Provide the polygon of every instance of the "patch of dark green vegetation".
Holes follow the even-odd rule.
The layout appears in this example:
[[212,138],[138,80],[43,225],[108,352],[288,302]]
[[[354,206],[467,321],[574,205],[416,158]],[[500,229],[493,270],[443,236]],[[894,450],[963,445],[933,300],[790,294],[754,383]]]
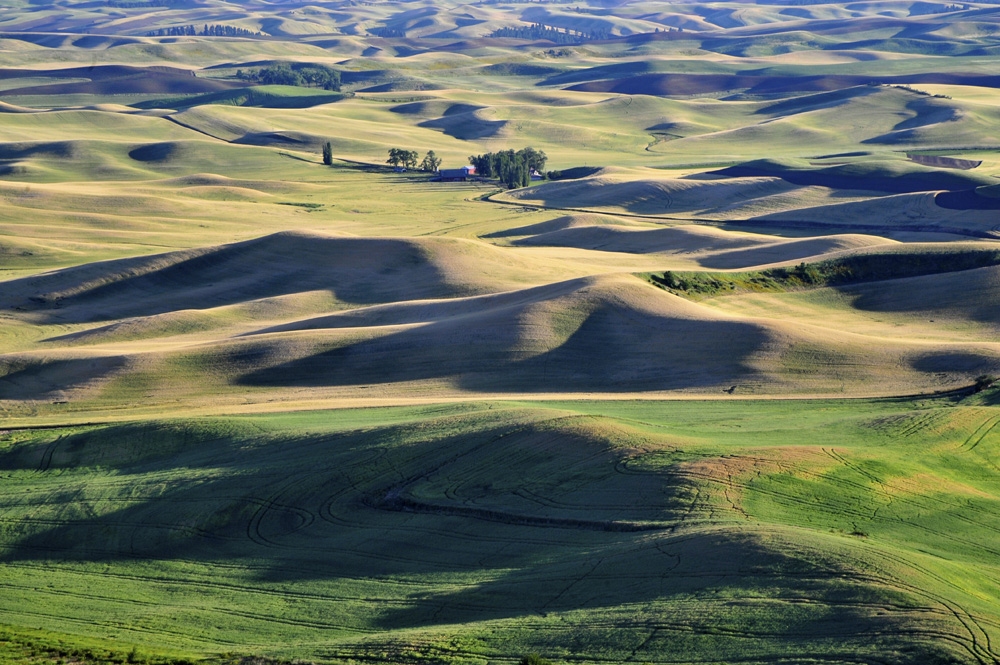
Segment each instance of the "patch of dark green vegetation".
[[511,149],[494,153],[469,156],[469,164],[475,167],[476,174],[488,178],[498,178],[507,188],[516,188],[530,186],[532,179],[532,174],[543,171],[547,160],[546,154],[529,146],[515,152]]
[[496,76],[548,76],[557,74],[563,71],[562,68],[521,63],[499,63],[485,66],[479,69],[485,74]]
[[530,26],[519,26],[499,28],[488,36],[494,38],[506,38],[536,40],[545,40],[560,44],[576,44],[588,41],[605,40],[613,37],[612,31],[605,29],[596,29],[586,32],[565,28],[561,29],[537,23]]
[[316,203],[302,202],[277,202],[278,205],[294,206],[312,210],[324,208],[323,204]]
[[696,300],[729,293],[752,292],[779,292],[813,288],[833,287],[959,271],[1000,265],[1000,250],[967,250],[963,251],[907,252],[876,254],[862,254],[811,263],[801,263],[793,267],[780,267],[757,271],[729,272],[667,271],[663,273],[647,273],[643,275],[652,284],[676,294]]
[[279,85],[316,87],[336,92],[341,90],[341,71],[326,66],[312,63],[276,63],[263,68],[243,70],[239,68],[235,74],[237,78],[265,85]]
[[[237,37],[247,37],[266,36],[261,32],[229,25],[217,24],[210,25],[206,24],[200,30],[193,25],[169,27],[147,32],[145,36],[214,36]],[[170,6],[161,0],[156,4],[137,5],[133,3],[128,3],[134,6]]]
[[582,166],[580,167],[574,167],[567,169],[550,171],[546,174],[549,180],[571,180],[584,178],[595,174],[601,170],[601,167],[596,167]]
[[406,31],[402,29],[385,26],[377,26],[368,29],[369,34],[376,37],[387,38],[406,38]]
[[113,8],[139,9],[167,7],[175,6],[180,4],[182,0],[107,0],[106,5]]
[[898,89],[904,90],[918,95],[935,98],[944,99],[952,99],[952,97],[944,94],[934,94],[902,84],[896,84],[888,86]]
[[973,387],[974,393],[980,393],[994,386],[998,380],[998,377],[992,375],[984,374],[976,377]]

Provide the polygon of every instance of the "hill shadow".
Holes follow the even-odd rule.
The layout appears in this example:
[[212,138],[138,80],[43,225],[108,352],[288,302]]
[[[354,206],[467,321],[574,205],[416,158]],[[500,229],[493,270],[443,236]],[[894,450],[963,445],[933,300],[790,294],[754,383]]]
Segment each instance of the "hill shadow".
[[771,340],[764,328],[741,322],[660,317],[605,303],[591,311],[572,334],[555,348],[524,358],[535,324],[526,321],[523,308],[503,308],[477,315],[451,318],[361,341],[244,374],[237,383],[249,386],[340,386],[440,379],[454,380],[462,389],[477,391],[556,392],[663,390],[693,388],[747,380],[757,375],[747,361]]
[[[419,243],[393,239],[312,236],[294,233],[282,233],[205,250],[182,251],[146,257],[100,262],[5,282],[2,307],[30,312],[46,321],[91,322],[160,314],[181,309],[204,309],[313,290],[330,290],[338,298],[358,305],[455,295],[461,288],[450,284]],[[160,146],[155,146],[148,158],[161,156]]]
[[[34,474],[33,483],[52,490],[36,494],[31,516],[6,533],[5,563],[102,563],[87,569],[96,583],[119,582],[125,568],[132,584],[163,583],[176,593],[195,594],[231,605],[251,596],[263,615],[280,608],[282,622],[296,625],[324,612],[323,628],[329,630],[346,602],[365,608],[352,623],[361,628],[387,631],[530,618],[530,636],[558,630],[563,642],[584,650],[597,629],[637,638],[625,650],[637,655],[709,639],[715,655],[734,661],[749,654],[767,660],[800,644],[815,653],[817,636],[831,636],[830,651],[852,657],[872,638],[911,654],[936,655],[919,638],[925,620],[940,637],[940,610],[932,603],[912,604],[901,588],[871,583],[871,549],[864,550],[865,573],[851,567],[857,545],[829,536],[798,533],[731,520],[715,525],[705,519],[720,510],[709,498],[722,490],[670,463],[643,470],[628,464],[639,452],[615,446],[601,434],[581,435],[559,422],[508,424],[500,413],[461,424],[450,421],[290,436],[265,433],[246,421],[152,423],[106,427],[0,451],[0,470]],[[557,518],[575,498],[575,508],[626,517],[661,510],[666,521],[660,530],[632,533],[503,519],[505,503],[514,499],[530,504],[539,519]],[[398,509],[384,498],[402,490],[445,495],[451,487],[495,509],[497,519]],[[91,481],[60,488],[61,473],[103,469]],[[183,562],[184,574],[159,578],[156,562]],[[489,630],[501,642],[523,627],[493,624]],[[493,483],[481,484],[468,471],[478,469],[490,473]],[[742,604],[763,601],[769,612],[747,612]],[[562,618],[571,611],[580,623],[568,633]],[[773,623],[778,610],[793,613],[795,620]],[[365,644],[337,645],[338,656]],[[651,639],[648,622],[655,617],[658,637]],[[108,470],[119,480],[107,484]]]

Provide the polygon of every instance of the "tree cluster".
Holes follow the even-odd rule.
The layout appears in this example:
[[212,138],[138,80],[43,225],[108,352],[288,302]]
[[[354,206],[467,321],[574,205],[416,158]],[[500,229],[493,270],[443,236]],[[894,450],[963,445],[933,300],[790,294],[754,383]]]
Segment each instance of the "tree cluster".
[[142,8],[148,8],[169,7],[178,4],[180,0],[107,0],[107,6],[113,8],[123,8],[127,9]]
[[469,161],[476,169],[477,173],[482,176],[496,178],[509,188],[516,188],[530,185],[532,171],[542,172],[547,161],[547,157],[544,152],[530,147],[526,147],[519,151],[509,150],[479,155],[470,156]]
[[436,172],[440,167],[442,160],[438,158],[433,150],[429,150],[423,159],[420,165],[421,170],[428,172]]
[[416,168],[419,155],[417,151],[395,148],[390,148],[388,158],[386,163],[394,167],[412,168]]
[[490,37],[503,38],[511,38],[537,40],[546,40],[561,44],[579,43],[585,41],[611,39],[613,36],[610,30],[603,29],[586,32],[567,29],[562,30],[539,23],[528,26],[520,26],[499,28],[489,35]]
[[236,77],[265,85],[285,85],[305,87],[321,87],[327,90],[336,91],[341,90],[341,76],[339,71],[322,65],[299,63],[290,66],[284,62],[261,69],[251,70],[237,70]]
[[[171,27],[147,32],[145,36],[222,36],[229,37],[266,36],[262,33],[239,27],[219,24],[205,24],[200,31],[193,25]],[[156,0],[158,4],[165,6],[173,0]],[[116,2],[129,2],[132,0],[109,0]],[[135,5],[139,6],[153,6],[151,5]]]
[[442,162],[437,156],[433,150],[428,151],[422,160],[418,165],[419,153],[416,151],[397,148],[393,148],[389,150],[389,157],[386,163],[394,167],[413,168],[418,168],[423,171],[428,172],[436,172],[439,168]]
[[368,29],[367,32],[371,35],[383,38],[405,38],[406,34],[404,30],[397,28],[393,28],[385,26],[380,27],[373,27]]

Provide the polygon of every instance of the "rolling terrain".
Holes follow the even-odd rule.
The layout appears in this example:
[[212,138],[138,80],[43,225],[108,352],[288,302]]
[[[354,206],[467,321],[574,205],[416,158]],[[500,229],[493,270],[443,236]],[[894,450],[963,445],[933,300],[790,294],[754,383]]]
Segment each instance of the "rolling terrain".
[[[532,654],[560,663],[803,665],[997,665],[1000,661],[999,455],[1000,351],[1000,11],[986,2],[560,2],[167,0],[14,0],[0,11],[0,665],[289,665],[293,663],[512,665]],[[548,158],[528,186],[507,187],[489,173],[458,183],[386,164],[390,148],[436,153],[445,168],[460,168],[473,156],[531,146]]]
[[[66,631],[63,615],[84,614],[72,631],[184,653],[258,649],[284,657],[512,662],[526,652],[612,661],[674,662],[712,650],[719,657],[757,663],[796,659],[803,651],[823,652],[823,662],[992,662],[1000,623],[989,595],[997,592],[995,512],[996,409],[989,401],[889,400],[851,402],[495,403],[164,421],[7,434],[0,454],[5,475],[5,597],[19,602],[4,615],[49,631]],[[40,570],[50,571],[46,589],[33,588]]]

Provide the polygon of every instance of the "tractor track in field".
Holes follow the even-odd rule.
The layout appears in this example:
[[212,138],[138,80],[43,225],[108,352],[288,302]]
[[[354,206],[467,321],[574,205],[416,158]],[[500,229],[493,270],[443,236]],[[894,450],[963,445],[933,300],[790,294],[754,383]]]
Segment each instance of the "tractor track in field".
[[[173,558],[172,561],[197,566],[203,566],[209,571],[215,571],[219,569],[228,569],[242,572],[247,571],[268,572],[273,570],[274,566],[260,565],[234,565],[212,561],[206,561],[190,559]],[[400,579],[374,578],[366,576],[353,576],[340,572],[337,579],[387,586],[387,587],[426,588],[426,583]],[[4,567],[36,571],[40,574],[57,568],[62,574],[88,576],[100,574],[94,572],[62,567],[51,565],[41,566],[28,563],[6,561]],[[298,568],[282,564],[282,570],[299,573],[305,576],[315,574],[315,568]],[[466,584],[459,582],[452,582],[450,586],[475,588],[476,584],[472,583]],[[134,555],[130,558],[137,560],[158,560],[148,556]],[[143,579],[157,581],[157,578],[143,578],[139,576],[130,577],[122,575],[122,579]]]
[[[520,520],[539,520],[527,526],[560,526],[610,532],[644,531],[648,534],[633,541],[604,538],[609,544],[634,546],[640,542],[647,542],[657,551],[642,556],[664,556],[663,564],[657,568],[658,576],[650,577],[648,584],[658,584],[662,575],[684,579],[721,580],[740,576],[710,571],[688,574],[675,572],[684,562],[681,556],[671,553],[672,544],[682,541],[671,536],[678,527],[687,526],[705,497],[717,492],[704,488],[721,487],[724,495],[736,490],[729,500],[735,510],[741,503],[740,491],[758,492],[777,501],[816,507],[815,501],[807,501],[793,492],[782,492],[782,483],[760,487],[768,474],[789,474],[842,487],[845,493],[865,493],[869,496],[881,496],[913,506],[919,510],[964,510],[963,505],[933,496],[901,497],[908,486],[894,484],[892,478],[883,478],[863,460],[855,461],[843,449],[825,448],[819,450],[839,466],[849,470],[846,478],[833,478],[825,471],[810,470],[808,464],[754,455],[703,455],[675,460],[679,463],[717,458],[723,461],[722,474],[716,475],[691,469],[680,469],[673,463],[651,469],[637,468],[643,456],[657,452],[652,450],[621,457],[608,457],[608,463],[614,462],[614,473],[639,477],[663,478],[692,489],[690,495],[684,494],[687,513],[680,519],[654,523],[598,520],[580,520],[562,517],[540,517],[475,505],[474,498],[478,480],[474,472],[466,472],[466,467],[479,469],[485,457],[496,458],[498,453],[517,466],[533,464],[533,453],[497,443],[506,437],[537,429],[538,423],[534,422],[488,433],[480,439],[441,440],[448,443],[443,446],[430,446],[435,452],[424,460],[419,453],[424,447],[392,456],[382,449],[355,465],[331,465],[331,469],[319,469],[300,463],[273,467],[260,485],[258,497],[241,497],[250,505],[243,518],[251,511],[246,536],[265,552],[295,548],[319,552],[336,557],[338,551],[350,554],[359,561],[365,558],[383,559],[384,552],[368,551],[348,544],[364,535],[364,546],[370,545],[376,535],[366,536],[357,530],[373,526],[357,508],[364,507],[401,512],[425,512],[492,520],[521,525]],[[966,593],[963,588],[900,555],[882,553],[873,542],[857,541],[875,555],[866,561],[878,568],[886,567],[893,572],[912,571],[935,581],[930,590],[923,588],[917,580],[903,581],[907,577],[882,570],[877,574],[854,573],[802,576],[784,574],[762,575],[762,579],[775,580],[767,584],[788,585],[788,579],[815,579],[832,583],[843,577],[860,584],[870,583],[894,588],[914,599],[922,598],[923,602],[913,606],[898,604],[845,600],[837,602],[820,597],[781,598],[779,602],[819,608],[830,607],[862,613],[868,609],[878,615],[887,612],[899,615],[901,622],[911,613],[916,624],[884,631],[878,626],[864,626],[862,630],[849,632],[836,625],[827,637],[844,640],[893,636],[900,639],[929,640],[961,648],[977,665],[996,665],[1000,662],[993,648],[991,632],[996,624],[962,605],[961,596],[945,591],[946,596],[933,591],[939,583]],[[387,605],[390,612],[406,608],[418,611],[423,608],[435,616],[445,610],[488,616],[491,607],[477,596],[459,596],[444,603],[441,598],[419,592],[415,596],[394,598],[376,593],[366,599],[360,594],[318,594],[311,596],[292,591],[228,584],[223,580],[209,578],[205,580],[190,579],[173,583],[197,593],[204,589],[225,588],[234,593],[263,594],[328,603],[366,603]],[[622,572],[603,570],[603,564],[614,558],[616,549],[589,551],[583,557],[579,551],[569,560],[556,566],[545,579],[559,585],[540,607],[541,612],[562,611],[581,597],[587,604],[594,602],[579,587],[585,583],[596,588],[622,581]],[[669,620],[649,621],[641,635],[637,631],[643,627],[643,623],[606,624],[609,629],[627,629],[635,631],[638,644],[629,656],[627,650],[622,653],[627,661],[650,660],[642,656],[648,648],[659,649],[664,635],[717,635],[734,640],[779,639],[800,635],[796,629],[741,630],[741,626],[716,626],[707,621],[703,622],[677,620],[673,617],[663,617]],[[391,633],[381,630],[349,627],[335,621],[329,622],[310,616],[300,620],[294,616],[271,617],[240,606],[234,609],[215,607],[198,609],[207,612],[232,615],[253,622],[268,622],[316,630],[339,631],[356,634]],[[360,534],[346,540],[342,547],[312,547],[307,539],[301,545],[287,538],[296,533],[325,524],[336,525]],[[419,523],[434,520],[406,519],[404,524],[392,524],[400,520],[389,518],[383,525],[386,531],[407,530],[423,534],[440,533],[450,538],[462,538],[474,543],[503,542],[502,535],[489,536],[493,531],[485,530],[486,537],[422,528]],[[512,494],[524,501],[552,511],[580,510],[594,505],[559,500],[534,491],[529,487],[512,490]],[[1000,423],[1000,416],[993,416],[978,426],[961,447],[964,451],[975,449]],[[572,459],[566,467],[567,474],[585,474],[588,467],[607,456],[607,451],[588,452]],[[489,552],[473,564],[462,559],[470,554],[459,544],[457,557],[447,565],[447,570],[481,570],[491,564]],[[98,508],[100,503],[139,503],[157,498],[151,488],[149,496],[89,497],[88,501]],[[37,472],[44,473],[50,470],[62,437],[58,437],[43,449]],[[96,517],[79,520],[51,520],[50,523],[135,527],[135,522],[109,522]],[[404,490],[429,491],[421,483],[448,499],[439,503],[402,496]],[[602,486],[596,498],[603,498],[602,509],[613,509],[619,506],[613,486]],[[75,591],[63,592],[41,589],[42,593],[65,594],[67,598],[112,602],[116,599]],[[842,495],[834,497],[839,501],[820,507],[831,511],[856,509],[858,515],[866,514]],[[707,596],[691,599],[691,605],[677,605],[684,611],[722,601]],[[956,534],[940,532],[914,523],[915,528],[958,542],[974,544]],[[503,576],[477,583],[452,585],[459,588],[479,588],[502,583]],[[924,418],[907,425],[906,435],[916,434],[932,419]],[[973,517],[955,515],[971,526],[1000,532],[999,528],[977,522]],[[643,571],[636,571],[632,577],[627,572],[625,578],[631,585],[642,585],[648,574]],[[421,557],[403,556],[394,559],[406,566],[422,565]],[[141,584],[159,583],[169,585],[169,581],[137,575],[130,578]],[[436,543],[429,556],[435,560],[451,544]],[[123,491],[129,488],[129,483],[112,483],[102,487],[106,491]],[[141,527],[175,529],[186,525],[144,523]],[[378,500],[386,486],[400,493]],[[877,511],[870,519],[891,521],[900,519],[878,515]],[[555,630],[549,623],[537,622],[538,629]],[[562,416],[541,422],[559,422],[576,416]],[[544,453],[552,443],[543,438],[540,445]],[[280,567],[260,566],[261,571],[284,570]],[[856,662],[877,663],[882,661],[862,657]],[[174,503],[199,502],[194,498],[170,501]],[[32,588],[0,583],[3,588]],[[219,501],[220,497],[208,494],[206,501]],[[170,632],[139,628],[151,634]],[[748,467],[742,460],[750,463],[749,474],[739,471]],[[742,517],[753,521],[753,516],[744,512]],[[924,629],[919,622],[925,618],[928,623]],[[987,547],[988,542],[978,544],[980,549]],[[530,583],[533,579],[524,579],[518,583]],[[240,541],[243,537],[234,537],[229,541]],[[729,458],[735,464],[726,468]],[[597,628],[600,622],[587,623]],[[878,555],[885,557],[880,566]],[[220,643],[221,639],[203,642]],[[350,560],[342,566],[352,567]],[[566,630],[587,629],[583,626]],[[449,618],[442,614],[441,622]],[[52,619],[63,619],[52,614]],[[832,468],[828,463],[822,469]],[[40,571],[48,567],[35,567]],[[153,607],[157,603],[144,603]],[[766,655],[760,662],[770,659]],[[577,489],[575,484],[568,491]],[[315,572],[302,569],[304,573]]]
[[[437,461],[433,471],[426,471],[409,477],[385,491],[381,498],[368,500],[368,505],[374,508],[402,512],[409,512],[457,516],[522,526],[569,528],[600,531],[623,532],[665,530],[672,528],[673,524],[661,522],[642,522],[626,520],[591,520],[575,518],[529,515],[499,509],[470,506],[465,503],[448,503],[419,500],[403,495],[407,490],[422,481],[429,481],[433,475],[441,475],[448,468],[464,458],[480,453],[504,438],[518,433],[536,431],[543,425],[548,426],[554,423],[579,419],[577,415],[556,417],[508,429],[477,445],[468,447],[446,459]],[[595,458],[603,453],[595,453]]]
[[[191,608],[185,604],[144,601],[122,596],[118,594],[103,596],[98,594],[73,591],[50,589],[41,589],[0,582],[0,587],[10,589],[29,589],[34,592],[56,596],[111,603],[117,605],[132,605],[151,608],[173,608],[179,611]],[[277,623],[304,627],[347,631],[348,632],[367,634],[379,632],[375,629],[366,629],[325,622],[298,620],[273,616],[260,615],[256,613],[227,608],[203,606],[198,608],[199,613],[230,615],[237,616],[267,623]]]
[[963,443],[960,447],[960,450],[967,452],[975,449],[1000,423],[1000,415],[996,415],[986,419]]
[[[405,606],[412,602],[423,602],[419,600],[355,596],[316,593],[303,591],[291,591],[255,586],[250,586],[208,579],[183,578],[164,576],[151,577],[151,576],[92,571],[70,570],[69,572],[85,577],[92,577],[98,579],[106,579],[125,580],[145,585],[174,586],[198,592],[201,588],[211,588],[236,593],[299,600],[334,603],[344,603],[361,601],[368,602],[382,602],[394,605]],[[34,569],[48,571],[49,567],[29,566]]]
[[628,532],[665,531],[672,528],[672,523],[648,523],[620,520],[592,520],[569,518],[534,516],[500,510],[422,501],[399,497],[394,497],[381,501],[373,506],[381,509],[394,511],[465,517],[511,525],[546,528],[559,528],[621,533]]
[[16,518],[0,517],[0,523],[7,524],[35,524],[54,528],[73,526],[80,526],[84,525],[96,527],[105,527],[112,525],[117,527],[142,528],[158,529],[183,533],[188,535],[208,538],[221,541],[232,540],[209,531],[195,527],[183,525],[142,522],[127,522],[119,521],[109,522],[96,518],[79,520],[75,519],[65,519],[30,517],[22,517]]
[[163,628],[145,628],[132,625],[124,627],[117,622],[108,621],[96,622],[90,619],[81,619],[65,615],[46,613],[21,609],[17,610],[5,610],[5,613],[20,615],[37,619],[45,619],[71,623],[87,628],[92,628],[96,625],[104,625],[110,630],[120,630],[155,635],[160,634],[171,635],[208,646],[227,645],[238,648],[245,648],[249,645],[244,641],[230,640],[219,638],[205,638],[192,636],[191,631],[182,631]]
[[[753,481],[740,481],[734,476],[724,479],[709,474],[686,471],[685,474],[701,481],[726,487],[735,487],[769,497],[773,500],[802,506],[815,511],[816,503],[799,497],[753,485]],[[970,547],[987,553],[991,556],[1000,557],[1000,550],[986,546],[981,542],[960,537],[934,529],[922,524],[910,523],[911,527],[939,537],[945,540],[962,543]],[[864,521],[876,520],[890,522],[898,521],[898,518],[888,518],[880,516],[873,516],[856,508],[853,503],[843,503],[837,506],[823,506],[829,511],[841,515],[852,515]],[[985,528],[995,532],[1000,532],[1000,528],[971,520],[959,514],[954,516],[978,528]],[[909,501],[912,505],[919,507],[927,507],[915,502]],[[819,474],[810,474],[819,478]],[[860,486],[865,489],[871,489],[864,486]]]
[[[994,524],[973,519],[963,513],[968,509],[964,504],[948,501],[932,496],[922,496],[918,499],[894,494],[890,490],[905,494],[907,490],[885,481],[835,452],[820,449],[826,454],[839,463],[875,483],[880,488],[874,491],[889,500],[912,506],[918,509],[939,509],[943,508],[960,511],[953,517],[976,528],[985,529],[1000,534],[1000,526]],[[795,497],[772,490],[766,490],[759,487],[750,487],[753,480],[744,482],[731,477],[727,483],[717,477],[685,469],[679,473],[722,484],[732,484],[746,489],[795,502],[800,500]],[[794,471],[801,476],[832,484],[839,485],[868,494],[874,490],[871,485],[848,480],[831,478],[820,473],[803,468],[788,466],[785,471]],[[744,455],[736,455],[732,457],[780,467],[784,464],[780,460]],[[862,513],[850,509],[853,504],[841,504],[841,510],[862,516]],[[928,507],[927,503],[939,505]]]
[[51,466],[53,456],[56,450],[65,437],[64,435],[60,434],[48,445],[43,453],[38,469],[38,473],[44,473],[48,471]]

